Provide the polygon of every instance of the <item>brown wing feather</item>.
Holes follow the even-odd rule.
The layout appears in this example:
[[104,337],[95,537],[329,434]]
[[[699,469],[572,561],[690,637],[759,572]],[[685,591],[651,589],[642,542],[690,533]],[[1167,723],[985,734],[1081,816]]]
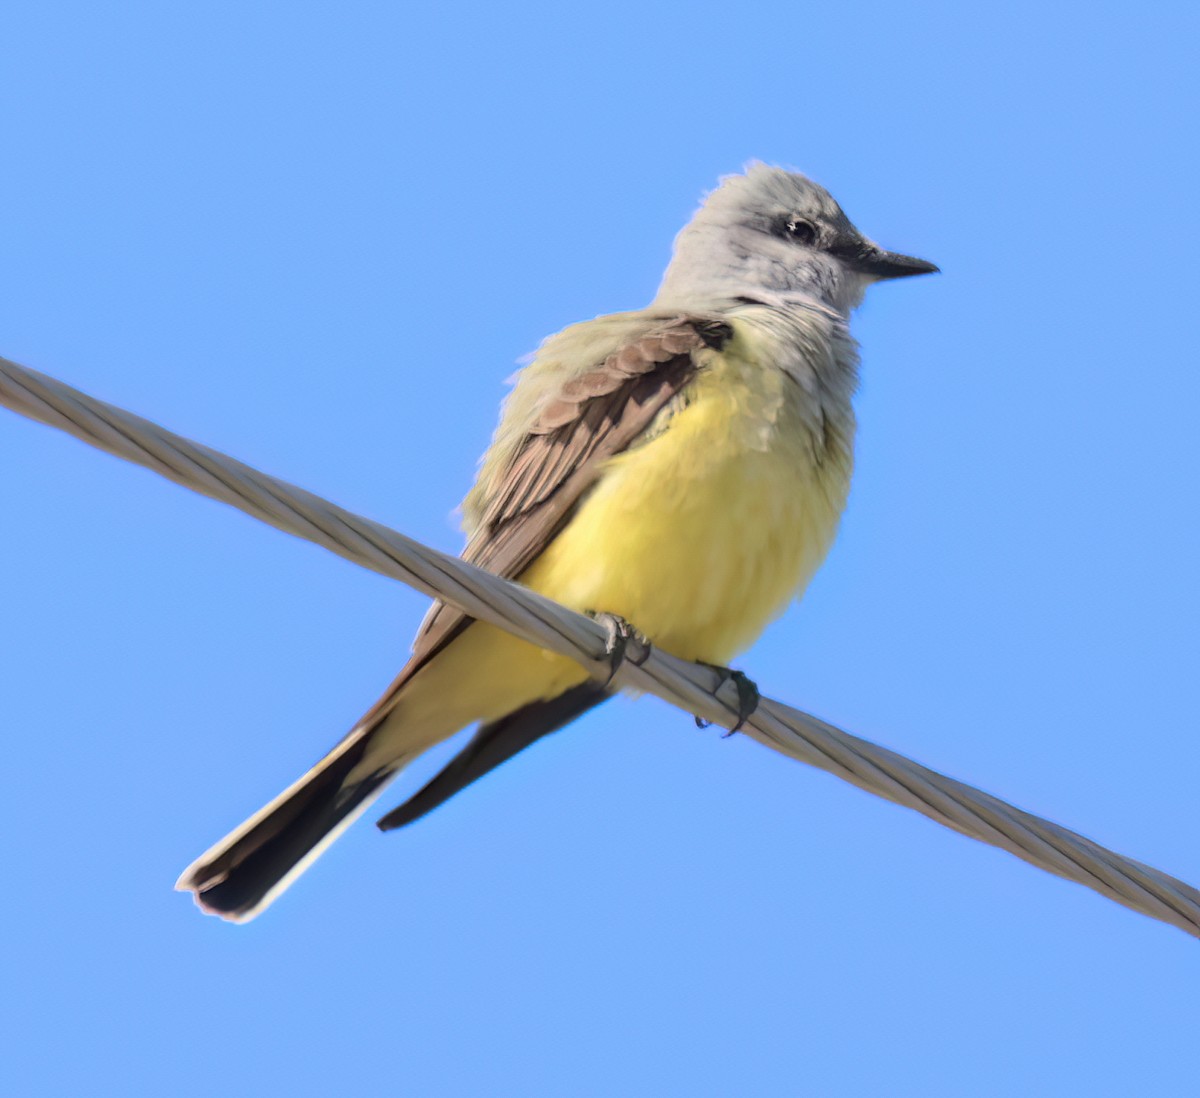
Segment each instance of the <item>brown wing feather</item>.
[[377,826],[384,831],[407,825],[422,817],[471,784],[545,736],[551,734],[609,698],[605,687],[590,681],[578,685],[551,699],[536,701],[498,720],[481,726],[460,752],[424,786],[377,822]]
[[[564,383],[557,395],[545,405],[510,464],[462,558],[504,578],[515,579],[531,564],[567,521],[575,507],[600,475],[604,462],[631,446],[699,370],[695,354],[706,347],[719,348],[732,334],[725,322],[709,317],[681,317],[619,348],[593,369]],[[398,690],[422,666],[473,620],[448,604],[438,603],[427,617],[414,642],[412,656],[388,690],[358,725],[369,724],[387,712]]]

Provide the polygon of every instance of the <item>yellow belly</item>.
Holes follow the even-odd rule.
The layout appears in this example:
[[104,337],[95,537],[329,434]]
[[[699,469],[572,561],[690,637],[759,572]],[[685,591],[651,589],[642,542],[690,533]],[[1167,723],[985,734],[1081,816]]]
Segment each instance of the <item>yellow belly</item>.
[[737,353],[736,343],[693,383],[688,403],[654,439],[616,458],[570,524],[521,578],[525,584],[572,608],[619,613],[664,649],[684,658],[724,663],[749,645],[805,586],[830,546],[849,485],[848,463],[814,458],[814,442],[797,402],[808,399],[792,379]]

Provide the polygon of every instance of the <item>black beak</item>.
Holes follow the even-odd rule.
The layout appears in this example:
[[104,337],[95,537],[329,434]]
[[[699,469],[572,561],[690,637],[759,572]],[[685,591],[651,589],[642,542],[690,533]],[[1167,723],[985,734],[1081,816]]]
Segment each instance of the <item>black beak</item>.
[[850,260],[852,265],[862,272],[879,279],[890,279],[930,273],[938,273],[939,269],[936,265],[921,259],[883,250],[874,245],[869,245]]

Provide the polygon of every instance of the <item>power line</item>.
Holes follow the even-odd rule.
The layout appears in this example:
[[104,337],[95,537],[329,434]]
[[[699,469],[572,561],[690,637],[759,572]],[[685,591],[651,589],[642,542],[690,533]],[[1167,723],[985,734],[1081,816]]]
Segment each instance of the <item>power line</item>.
[[[529,590],[415,542],[401,534],[120,409],[94,399],[51,378],[0,358],[0,404],[234,507],[281,530],[313,542],[357,564],[403,582],[532,643],[576,660],[602,679],[610,674],[605,631],[600,625]],[[917,811],[943,825],[1011,853],[1051,873],[1078,882],[1123,905],[1200,937],[1200,891],[1160,871],[1115,853],[1071,831],[781,703],[764,698],[740,731],[778,752],[817,767],[874,794]],[[737,721],[737,688],[708,666],[689,663],[653,648],[644,664],[622,663],[613,682],[615,686],[651,693],[689,713],[726,726]]]

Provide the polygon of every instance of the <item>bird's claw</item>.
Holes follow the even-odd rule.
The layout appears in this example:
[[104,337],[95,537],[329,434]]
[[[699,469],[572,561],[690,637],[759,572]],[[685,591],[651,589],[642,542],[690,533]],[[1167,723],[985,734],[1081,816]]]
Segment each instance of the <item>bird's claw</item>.
[[592,612],[589,616],[604,628],[607,634],[605,650],[609,659],[610,671],[604,685],[609,684],[622,664],[627,661],[638,667],[642,666],[650,656],[652,649],[651,642],[639,631],[622,617],[605,612]]
[[[714,693],[718,691],[726,682],[733,681],[738,695],[737,719],[733,726],[723,734],[723,738],[727,738],[740,730],[757,709],[761,696],[756,684],[743,672],[712,664],[705,664],[721,676]],[[694,716],[698,728],[708,728],[712,722],[698,716]]]

